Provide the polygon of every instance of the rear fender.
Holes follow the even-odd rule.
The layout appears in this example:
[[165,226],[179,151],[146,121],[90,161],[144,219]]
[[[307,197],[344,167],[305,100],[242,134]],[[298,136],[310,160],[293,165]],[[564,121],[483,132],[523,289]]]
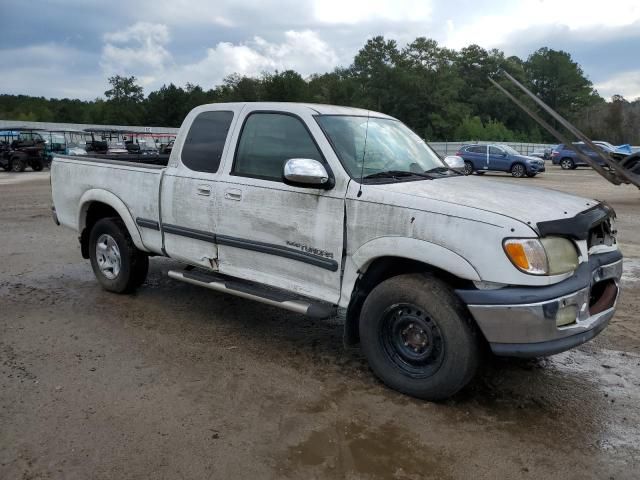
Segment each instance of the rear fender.
[[103,203],[113,208],[118,214],[124,223],[135,245],[139,250],[148,251],[148,249],[143,245],[140,233],[131,214],[123,201],[114,194],[105,190],[99,189],[92,189],[85,192],[82,196],[79,203],[80,207],[78,215],[78,231],[81,232],[85,229],[86,225],[87,212],[90,205],[94,202],[98,202]]

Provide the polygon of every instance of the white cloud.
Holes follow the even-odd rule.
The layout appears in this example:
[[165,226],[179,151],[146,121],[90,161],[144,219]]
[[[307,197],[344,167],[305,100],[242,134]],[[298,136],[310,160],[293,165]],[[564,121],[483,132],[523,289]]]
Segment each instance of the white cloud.
[[640,70],[634,70],[615,74],[606,80],[595,84],[594,86],[602,96],[608,99],[615,94],[621,94],[629,101],[640,99]]
[[332,24],[339,23],[354,24],[374,20],[384,20],[392,22],[408,21],[413,22],[430,19],[432,10],[430,0],[398,0],[394,1],[376,0],[313,0],[313,10],[315,18],[321,22]]
[[293,69],[303,75],[330,70],[336,66],[338,61],[337,56],[330,46],[325,42],[314,32],[308,30],[302,31],[295,31],[291,30],[284,33],[284,41],[280,43],[269,42],[260,37],[254,37],[252,41],[236,45],[226,42],[222,42],[207,51],[206,57],[195,63],[178,68],[173,76],[182,79],[179,83],[196,82],[208,87],[218,84],[226,76],[233,73],[238,73],[242,75],[255,76],[265,71]]
[[[606,2],[599,0],[523,0],[509,3],[497,13],[476,15],[465,17],[460,21],[453,21],[449,27],[445,45],[458,49],[473,43],[479,44],[485,47],[502,47],[509,44],[510,39],[516,38],[520,35],[535,35],[535,27],[540,27],[543,39],[545,31],[554,30],[578,31],[585,29],[593,30],[593,27],[622,27],[629,26],[640,19],[640,3],[636,0],[610,0]],[[590,40],[587,36],[586,41]]]
[[161,74],[172,61],[172,56],[166,48],[170,40],[169,30],[165,25],[139,22],[123,30],[108,33],[104,35],[105,42],[100,63],[103,70],[107,75],[118,74],[137,75],[144,85],[152,85],[156,79],[156,75]]

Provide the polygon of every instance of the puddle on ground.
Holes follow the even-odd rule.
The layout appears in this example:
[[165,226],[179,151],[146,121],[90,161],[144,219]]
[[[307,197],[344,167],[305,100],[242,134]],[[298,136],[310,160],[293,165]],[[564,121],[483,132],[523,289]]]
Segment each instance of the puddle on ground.
[[640,259],[636,258],[629,258],[625,257],[623,261],[623,269],[622,280],[623,284],[626,283],[635,283],[640,282]]
[[599,349],[591,355],[580,350],[569,351],[552,357],[553,367],[561,373],[579,376],[598,388],[606,400],[606,407],[591,413],[600,418],[602,424],[597,445],[604,450],[621,448],[638,449],[640,441],[640,355],[631,353],[607,349]]
[[[452,459],[442,451],[416,442],[416,438],[401,428],[389,423],[374,428],[366,427],[354,421],[346,423],[337,422],[327,429],[314,431],[302,442],[288,449],[286,460],[282,462],[278,469],[282,475],[300,479],[299,473],[305,471],[305,477],[335,478],[406,479],[438,478],[442,479],[451,478],[448,473]],[[309,475],[310,468],[317,475]]]

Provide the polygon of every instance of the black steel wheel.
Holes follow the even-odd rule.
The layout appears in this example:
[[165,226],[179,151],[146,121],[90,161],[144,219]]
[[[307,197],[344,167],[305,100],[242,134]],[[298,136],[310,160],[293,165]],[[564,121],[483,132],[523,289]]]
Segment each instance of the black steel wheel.
[[439,327],[428,314],[419,307],[412,304],[397,304],[389,307],[383,314],[382,330],[380,340],[389,360],[415,378],[428,378],[436,372],[442,363],[445,346]]
[[361,346],[372,370],[386,385],[403,393],[429,400],[439,400],[447,398],[459,391],[471,380],[478,366],[480,358],[480,337],[473,321],[459,299],[445,282],[427,274],[404,274],[383,281],[370,292],[363,305],[359,321]]

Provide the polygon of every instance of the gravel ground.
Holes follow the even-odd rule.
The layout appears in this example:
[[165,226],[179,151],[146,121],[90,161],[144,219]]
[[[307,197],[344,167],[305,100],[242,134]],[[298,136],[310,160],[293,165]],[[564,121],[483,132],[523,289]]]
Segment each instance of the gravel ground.
[[419,401],[386,389],[372,376],[359,350],[342,348],[340,321],[319,321],[167,279],[166,272],[178,264],[168,259],[152,259],[148,282],[133,296],[118,296],[100,290],[88,262],[81,258],[75,232],[56,227],[50,219],[50,190],[47,172],[0,175],[0,479],[157,479],[356,478],[360,479],[485,478],[639,479],[640,475],[640,261],[640,191],[632,187],[613,187],[586,168],[568,173],[553,167],[537,178],[515,180],[503,175],[486,175],[505,181],[544,186],[609,201],[618,211],[619,239],[626,257],[622,296],[612,325],[593,341],[572,351],[536,361],[489,359],[474,383],[453,399],[440,404]]

